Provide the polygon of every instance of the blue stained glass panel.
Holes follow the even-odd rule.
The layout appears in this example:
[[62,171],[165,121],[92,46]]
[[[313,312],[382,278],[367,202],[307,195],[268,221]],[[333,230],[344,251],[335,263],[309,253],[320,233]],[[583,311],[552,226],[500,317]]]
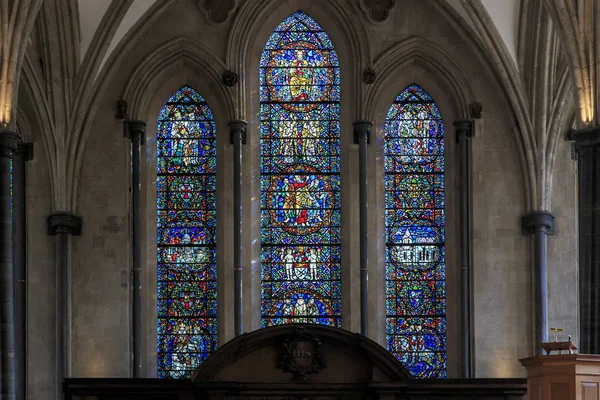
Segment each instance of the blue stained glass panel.
[[330,40],[319,24],[301,10],[290,16],[277,27],[270,37],[262,54],[260,65],[261,211],[262,326],[268,326],[287,323],[313,323],[341,327],[340,234],[340,164],[339,125],[340,75],[337,55]]
[[187,378],[216,347],[217,340],[216,309],[216,251],[215,247],[216,229],[216,135],[215,124],[209,106],[201,96],[190,87],[185,86],[174,94],[165,104],[160,112],[157,127],[157,157],[158,287],[158,377],[163,378]]
[[411,85],[398,96],[390,108],[387,116],[385,129],[386,269],[386,325],[387,347],[410,371],[417,378],[446,378],[446,328],[444,178],[444,128],[438,108],[430,96],[418,85]]

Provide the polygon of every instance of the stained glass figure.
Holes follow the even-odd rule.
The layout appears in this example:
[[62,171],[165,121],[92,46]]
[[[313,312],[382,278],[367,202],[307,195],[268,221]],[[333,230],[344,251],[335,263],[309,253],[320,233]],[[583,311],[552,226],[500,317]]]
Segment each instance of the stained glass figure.
[[262,327],[287,323],[315,323],[340,327],[341,323],[340,249],[339,104],[339,69],[337,55],[330,40],[319,24],[303,12],[299,10],[282,22],[271,35],[263,51],[260,63],[260,99],[262,251],[261,256],[262,280]]
[[217,340],[216,313],[217,302],[216,279],[216,203],[215,199],[216,181],[216,144],[215,125],[211,111],[204,99],[190,87],[185,86],[174,94],[165,104],[160,112],[157,127],[158,290],[158,377],[163,378],[187,378],[216,347]]
[[386,329],[388,350],[392,353],[418,378],[446,378],[445,253],[444,180],[444,129],[438,108],[429,95],[417,85],[413,85],[402,91],[388,111],[385,128],[386,247]]

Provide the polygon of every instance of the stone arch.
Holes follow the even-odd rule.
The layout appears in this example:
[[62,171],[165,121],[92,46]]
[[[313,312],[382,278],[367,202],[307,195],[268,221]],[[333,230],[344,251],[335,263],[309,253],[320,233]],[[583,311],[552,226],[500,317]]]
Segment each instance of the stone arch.
[[[475,99],[474,91],[464,73],[450,55],[437,44],[421,37],[410,37],[393,46],[379,56],[373,63],[373,68],[377,75],[377,80],[367,88],[365,104],[365,115],[374,123],[369,151],[369,167],[374,177],[370,182],[369,204],[385,204],[384,187],[384,123],[388,109],[400,92],[415,82],[433,97],[440,110],[446,133],[446,158],[448,165],[446,172],[446,190],[451,191],[455,188],[456,176],[453,164],[456,157],[456,151],[452,133],[454,120],[469,118],[470,105]],[[370,214],[369,235],[373,241],[374,251],[369,251],[370,279],[370,322],[373,337],[380,345],[385,345],[385,221],[384,210],[374,207]],[[447,231],[446,250],[447,273],[449,277],[446,281],[448,299],[458,298],[459,288],[456,283],[454,266],[458,265],[458,217],[456,195],[449,195],[446,200],[446,227]],[[447,333],[448,375],[453,376],[456,370],[454,364],[458,357],[458,348],[453,344],[458,343],[459,325],[458,304],[453,301],[447,301]]]
[[189,64],[192,68],[203,74],[205,84],[209,85],[209,91],[213,93],[214,97],[219,98],[225,116],[231,119],[233,107],[233,100],[230,94],[221,83],[221,75],[225,69],[225,65],[200,43],[187,38],[177,38],[166,42],[159,46],[144,58],[130,78],[124,91],[123,97],[127,102],[130,112],[130,117],[133,119],[145,117],[149,110],[150,101],[157,90],[157,86],[164,82],[171,72],[171,67],[182,62]]
[[228,323],[227,316],[233,314],[233,299],[227,295],[233,291],[232,276],[226,266],[231,264],[232,260],[226,244],[232,242],[232,217],[229,212],[229,200],[233,195],[232,188],[228,183],[227,177],[232,173],[232,166],[227,162],[228,158],[229,135],[227,123],[233,116],[233,99],[231,90],[222,84],[221,77],[225,67],[221,60],[199,43],[189,38],[177,38],[165,42],[146,55],[131,75],[123,91],[123,97],[128,105],[130,118],[143,120],[147,122],[144,150],[145,156],[142,161],[142,180],[143,248],[142,261],[147,267],[142,278],[147,289],[143,304],[143,314],[142,330],[146,338],[143,350],[143,362],[149,376],[156,376],[157,366],[156,343],[157,332],[156,321],[157,288],[156,271],[156,250],[157,246],[156,219],[156,122],[160,110],[168,98],[184,85],[189,85],[204,97],[212,110],[217,130],[217,277],[218,281],[217,288],[218,305],[217,310],[218,343],[225,343],[232,335],[233,326]]
[[251,227],[243,233],[245,243],[252,243],[244,252],[244,263],[252,267],[245,269],[243,280],[249,285],[245,291],[246,298],[244,312],[244,326],[251,330],[261,327],[260,275],[251,271],[259,271],[261,248],[260,241],[253,240],[260,237],[260,204],[251,200],[260,197],[259,173],[260,153],[258,126],[259,61],[265,45],[272,31],[287,17],[300,9],[316,20],[327,33],[337,52],[340,65],[342,95],[340,103],[341,145],[343,155],[341,159],[342,199],[342,237],[342,259],[342,273],[349,279],[343,279],[342,324],[347,329],[358,329],[358,307],[353,304],[352,290],[358,290],[355,284],[359,279],[353,275],[358,272],[358,238],[352,235],[351,216],[358,208],[357,197],[352,195],[359,189],[350,177],[358,173],[351,159],[353,148],[351,135],[345,133],[352,131],[352,121],[358,118],[362,103],[364,86],[361,80],[362,69],[370,62],[370,52],[363,24],[359,19],[357,10],[347,10],[348,5],[338,0],[327,2],[311,2],[304,0],[294,0],[287,2],[271,2],[267,4],[251,1],[245,4],[236,17],[229,38],[225,64],[240,75],[241,83],[235,88],[237,97],[235,107],[236,116],[248,116],[249,129],[244,168],[250,171],[243,183],[251,190],[243,195],[243,204],[250,211],[244,214],[244,225]]
[[[268,37],[284,18],[296,11],[301,9],[316,20],[328,34],[340,56],[340,63],[341,73],[348,86],[355,86],[354,91],[359,92],[362,87],[359,73],[371,63],[371,51],[365,28],[362,21],[358,18],[359,12],[355,5],[351,5],[341,0],[336,0],[328,2],[311,2],[303,0],[295,0],[284,2],[271,1],[266,5],[264,1],[252,0],[243,3],[237,12],[229,35],[228,46],[225,58],[225,64],[230,68],[239,73],[240,77],[252,77],[254,73],[254,58],[259,58]],[[252,100],[246,97],[247,92],[252,92],[252,85],[248,91],[250,81],[246,79],[244,83],[238,87],[239,92],[236,104],[236,112],[243,116],[247,110],[245,105]],[[359,109],[360,99],[355,107],[355,114]],[[357,100],[363,97],[356,95]]]
[[380,105],[378,100],[383,97],[388,98],[397,94],[387,93],[390,87],[395,87],[390,83],[401,71],[412,63],[420,66],[430,72],[431,79],[452,94],[454,101],[450,103],[453,109],[453,114],[458,117],[465,118],[469,117],[469,106],[474,100],[473,90],[470,86],[467,78],[461,70],[459,66],[445,50],[438,45],[421,37],[410,37],[398,43],[380,55],[373,64],[373,68],[379,78],[366,92],[366,116],[372,116]]

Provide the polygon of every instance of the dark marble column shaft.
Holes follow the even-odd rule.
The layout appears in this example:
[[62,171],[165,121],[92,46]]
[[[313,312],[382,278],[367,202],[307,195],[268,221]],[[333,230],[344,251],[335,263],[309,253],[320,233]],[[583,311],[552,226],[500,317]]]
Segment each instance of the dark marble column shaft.
[[56,325],[56,346],[55,350],[56,360],[55,372],[56,384],[56,399],[61,399],[63,395],[62,390],[63,379],[69,376],[69,337],[70,333],[69,324],[69,299],[68,292],[70,285],[69,275],[70,261],[70,235],[81,235],[81,218],[75,215],[67,212],[56,212],[48,217],[48,233],[55,236],[56,291],[55,317]]
[[16,362],[16,400],[24,400],[26,395],[26,338],[27,334],[26,317],[26,304],[27,274],[26,269],[27,215],[26,189],[27,185],[26,172],[26,162],[33,158],[33,143],[20,143],[13,157],[13,177],[12,181],[13,189],[12,209],[13,227],[13,253],[15,304],[15,340]]
[[579,353],[600,354],[600,125],[594,128],[590,128],[569,132],[568,139],[574,141],[578,164],[579,247],[579,298],[580,336]]
[[533,255],[535,287],[535,342],[536,354],[543,354],[541,343],[548,341],[548,335],[549,331],[548,322],[547,274],[547,236],[554,233],[554,216],[550,213],[546,211],[533,211],[522,218],[522,228],[524,233],[533,235]]
[[470,120],[459,120],[454,122],[456,133],[456,138],[459,149],[459,207],[460,235],[459,239],[460,247],[460,262],[461,300],[460,304],[461,316],[461,362],[462,378],[471,378],[472,373],[471,360],[471,309],[470,305],[471,289],[470,242],[470,169],[469,138],[474,135],[474,123]]
[[361,334],[368,337],[368,237],[368,172],[367,167],[368,155],[367,153],[370,140],[370,130],[373,122],[365,120],[359,120],[354,122],[354,144],[358,144],[359,148],[359,214],[360,261],[360,298]]
[[243,270],[242,261],[242,219],[243,215],[242,198],[242,164],[243,160],[242,145],[246,143],[246,134],[247,122],[242,120],[233,120],[229,122],[230,136],[230,140],[233,147],[234,183],[234,206],[233,215],[234,223],[233,227],[234,239],[234,328],[235,337],[243,334],[243,283],[242,274]]
[[132,369],[131,374],[133,378],[142,378],[142,372],[141,345],[142,343],[142,312],[141,305],[142,301],[141,264],[141,257],[142,253],[141,244],[141,211],[140,207],[141,197],[141,146],[144,140],[146,124],[145,121],[131,120],[125,122],[126,133],[131,142],[131,210],[132,222],[131,227],[132,237],[131,258],[132,256],[131,273],[131,286],[132,290],[131,297],[132,301],[131,320],[131,361]]
[[13,242],[11,206],[11,172],[10,168],[11,160],[20,140],[20,135],[15,132],[0,129],[0,353],[1,399],[15,400],[17,389],[17,361],[15,343],[15,294],[13,260]]

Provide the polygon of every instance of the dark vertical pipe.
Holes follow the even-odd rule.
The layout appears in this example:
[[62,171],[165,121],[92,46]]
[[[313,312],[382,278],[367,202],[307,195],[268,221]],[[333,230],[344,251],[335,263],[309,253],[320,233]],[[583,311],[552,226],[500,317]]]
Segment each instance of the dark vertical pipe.
[[131,141],[131,177],[132,187],[131,191],[132,239],[132,261],[131,265],[132,271],[131,275],[132,283],[132,307],[131,322],[132,326],[131,333],[132,374],[133,378],[142,378],[142,372],[141,347],[142,340],[142,336],[141,332],[142,326],[141,294],[142,290],[141,283],[141,215],[140,208],[141,190],[140,167],[141,148],[144,138],[146,123],[143,121],[125,121],[126,127],[126,131]]
[[471,363],[470,324],[471,318],[470,295],[471,291],[470,286],[470,258],[469,211],[470,207],[469,200],[469,155],[468,140],[473,134],[473,122],[470,120],[460,120],[454,122],[459,150],[459,205],[460,235],[459,239],[460,243],[460,270],[461,294],[460,298],[461,322],[461,356],[462,378],[471,378]]
[[234,328],[235,336],[240,336],[243,332],[243,314],[242,310],[243,292],[242,267],[242,195],[242,163],[243,159],[242,150],[242,144],[246,144],[246,132],[247,122],[242,120],[233,120],[229,122],[230,136],[230,140],[233,145],[234,183],[234,212],[233,216],[234,222],[234,296]]
[[372,121],[360,120],[354,122],[354,143],[359,145],[359,208],[360,214],[359,219],[360,241],[360,296],[361,334],[368,337],[368,224],[368,179],[367,160],[368,162],[367,146],[370,140],[370,129],[372,125]]
[[13,161],[13,199],[12,203],[13,225],[13,252],[14,274],[15,306],[15,341],[16,363],[16,400],[25,400],[26,388],[26,276],[26,242],[27,238],[26,231],[26,161],[31,160],[33,147],[31,143],[23,143],[18,145]]
[[0,160],[0,349],[1,363],[0,370],[2,399],[14,400],[17,389],[17,372],[15,348],[15,297],[13,259],[13,237],[11,219],[11,178],[10,163],[20,138],[18,133],[1,129],[0,134],[1,155]]
[[589,248],[589,269],[591,277],[589,284],[591,289],[590,306],[589,312],[590,316],[590,352],[594,354],[600,354],[600,146],[594,146],[589,155],[590,160],[591,178],[589,182],[590,190],[588,202],[590,205],[589,212],[591,218],[588,224],[591,225],[589,235],[586,241]]
[[600,126],[570,131],[566,139],[573,141],[575,153],[578,163],[578,174],[579,178],[578,193],[579,219],[579,290],[580,334],[580,353],[600,354]]
[[[547,229],[543,224],[536,227],[534,234],[534,259],[537,266],[536,271],[538,312],[536,318],[536,322],[538,329],[537,335],[539,343],[547,342],[549,329],[548,324],[547,289],[547,262],[546,258],[547,252],[546,248],[547,242]],[[542,352],[540,344],[540,354]]]
[[62,392],[62,382],[64,378],[68,376],[68,354],[69,332],[67,291],[68,289],[68,261],[69,235],[67,230],[63,227],[59,227],[56,231],[55,253],[56,269],[56,319],[56,364],[57,400]]
[[591,347],[590,333],[591,321],[590,307],[591,303],[591,272],[589,269],[590,262],[589,247],[586,240],[591,236],[591,207],[588,203],[591,198],[590,194],[592,187],[587,183],[591,181],[592,169],[589,164],[591,148],[587,148],[585,152],[579,151],[576,156],[578,160],[578,208],[579,214],[578,218],[579,226],[579,283],[580,333],[579,352],[585,354],[593,354]]
[[56,287],[55,322],[56,320],[56,367],[55,371],[56,383],[56,398],[61,399],[63,395],[62,389],[63,379],[69,376],[69,300],[68,292],[70,283],[69,280],[69,273],[70,235],[79,235],[81,232],[81,222],[80,218],[70,213],[64,212],[58,212],[49,216],[48,221],[48,226],[49,234],[55,235]]
[[546,211],[535,211],[526,215],[522,220],[522,228],[524,233],[533,235],[533,253],[535,288],[535,302],[536,306],[535,319],[535,354],[543,354],[541,344],[548,341],[548,319],[547,296],[547,263],[546,254],[547,234],[554,234],[554,218],[552,214]]

